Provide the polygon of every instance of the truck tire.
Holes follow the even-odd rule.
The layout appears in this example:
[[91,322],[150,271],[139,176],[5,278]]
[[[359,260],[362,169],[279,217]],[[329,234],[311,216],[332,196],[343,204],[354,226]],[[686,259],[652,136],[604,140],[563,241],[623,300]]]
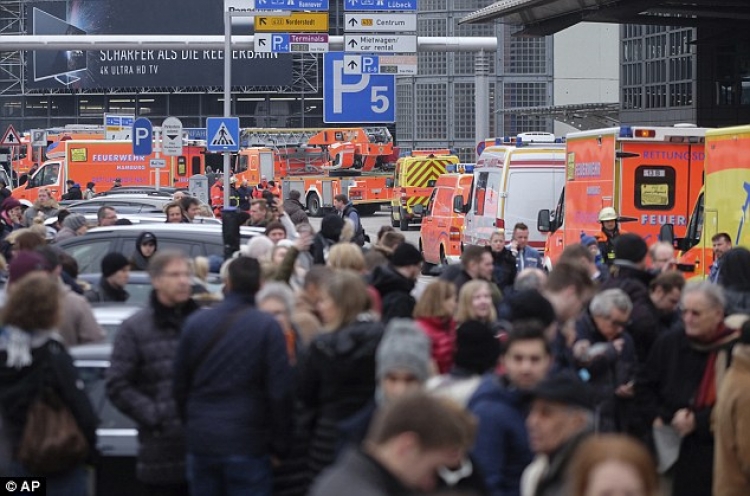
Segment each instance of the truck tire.
[[323,208],[322,210],[320,199],[317,193],[312,193],[308,196],[307,203],[307,208],[310,215],[314,217],[322,217],[323,213]]
[[399,225],[400,231],[405,232],[409,231],[409,222],[407,218],[406,217],[406,212],[404,209],[400,209],[400,214]]
[[398,227],[399,227],[399,221],[396,220],[393,211],[394,213],[394,207],[391,207],[390,219],[391,221],[391,226],[395,228]]
[[[431,275],[431,273],[435,266],[436,265],[425,261],[422,262],[421,270],[421,274],[424,275]],[[419,250],[422,254],[424,260],[424,253],[423,249],[422,240],[420,236],[419,243]]]
[[440,261],[441,265],[445,266],[449,265],[449,263],[446,257],[444,245],[441,245],[440,250]]

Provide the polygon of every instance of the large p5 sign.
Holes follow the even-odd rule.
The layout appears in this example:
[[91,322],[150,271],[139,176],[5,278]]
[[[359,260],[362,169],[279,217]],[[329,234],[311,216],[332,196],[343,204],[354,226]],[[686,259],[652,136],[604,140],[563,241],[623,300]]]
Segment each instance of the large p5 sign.
[[388,123],[395,122],[395,76],[391,75],[369,74],[345,74],[344,67],[344,52],[332,52],[324,54],[324,123]]

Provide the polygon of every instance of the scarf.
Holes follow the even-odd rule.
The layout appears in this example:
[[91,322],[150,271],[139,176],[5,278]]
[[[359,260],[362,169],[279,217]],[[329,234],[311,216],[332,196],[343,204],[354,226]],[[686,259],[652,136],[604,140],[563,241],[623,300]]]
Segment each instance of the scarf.
[[61,337],[54,331],[50,330],[38,330],[27,332],[14,326],[6,325],[0,337],[0,349],[7,349],[6,367],[19,369],[28,366],[32,364],[32,357],[31,350],[42,346],[51,339],[62,343]]
[[739,339],[739,332],[728,328],[722,323],[714,335],[713,339],[708,342],[689,341],[691,348],[697,351],[709,353],[701,381],[693,405],[696,410],[712,407],[716,401],[718,387],[729,365],[729,353],[732,344]]

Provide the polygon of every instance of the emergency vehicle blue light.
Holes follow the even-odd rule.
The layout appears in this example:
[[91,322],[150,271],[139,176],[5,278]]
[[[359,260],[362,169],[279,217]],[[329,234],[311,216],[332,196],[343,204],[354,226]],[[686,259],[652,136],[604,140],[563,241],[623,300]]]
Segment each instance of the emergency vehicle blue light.
[[455,173],[457,170],[457,166],[458,165],[450,163],[452,164],[447,164],[446,168],[446,172],[449,173]]
[[516,147],[522,147],[523,145],[523,141],[522,137],[518,136],[517,138],[516,136]]
[[624,138],[632,138],[633,136],[633,131],[631,127],[629,126],[621,126],[620,128],[620,132],[619,137]]
[[566,143],[566,138],[564,137],[558,137],[560,138],[555,138],[555,143]]
[[474,171],[475,164],[464,164],[464,172],[467,173],[473,173]]

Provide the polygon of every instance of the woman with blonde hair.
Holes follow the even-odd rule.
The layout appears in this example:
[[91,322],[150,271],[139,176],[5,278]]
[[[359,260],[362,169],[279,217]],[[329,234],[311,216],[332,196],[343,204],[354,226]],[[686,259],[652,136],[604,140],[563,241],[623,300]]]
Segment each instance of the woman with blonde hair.
[[416,305],[414,311],[414,319],[430,339],[432,351],[432,358],[435,362],[440,374],[449,373],[453,365],[453,356],[455,348],[455,340],[456,326],[454,315],[457,305],[457,298],[455,285],[451,282],[440,280],[435,280],[426,287]]
[[316,419],[312,429],[308,460],[311,475],[315,476],[334,461],[340,435],[338,427],[339,423],[357,412],[373,397],[375,390],[375,353],[383,333],[382,323],[374,321],[370,308],[370,299],[366,285],[361,276],[351,271],[340,270],[333,273],[322,290],[317,307],[327,333],[316,336],[310,344],[309,351],[300,364],[298,396],[305,408]]
[[654,459],[645,447],[637,441],[624,435],[609,434],[591,437],[582,443],[575,451],[568,476],[571,496],[602,496],[617,495],[640,496],[657,496],[661,494]]
[[333,269],[350,270],[359,273],[364,273],[366,269],[365,259],[361,248],[357,245],[353,243],[340,243],[331,247],[326,265]]
[[463,285],[458,296],[458,306],[456,314],[456,321],[461,324],[470,320],[478,321],[491,326],[497,319],[497,312],[494,305],[492,297],[492,289],[489,282],[482,280],[472,280]]

